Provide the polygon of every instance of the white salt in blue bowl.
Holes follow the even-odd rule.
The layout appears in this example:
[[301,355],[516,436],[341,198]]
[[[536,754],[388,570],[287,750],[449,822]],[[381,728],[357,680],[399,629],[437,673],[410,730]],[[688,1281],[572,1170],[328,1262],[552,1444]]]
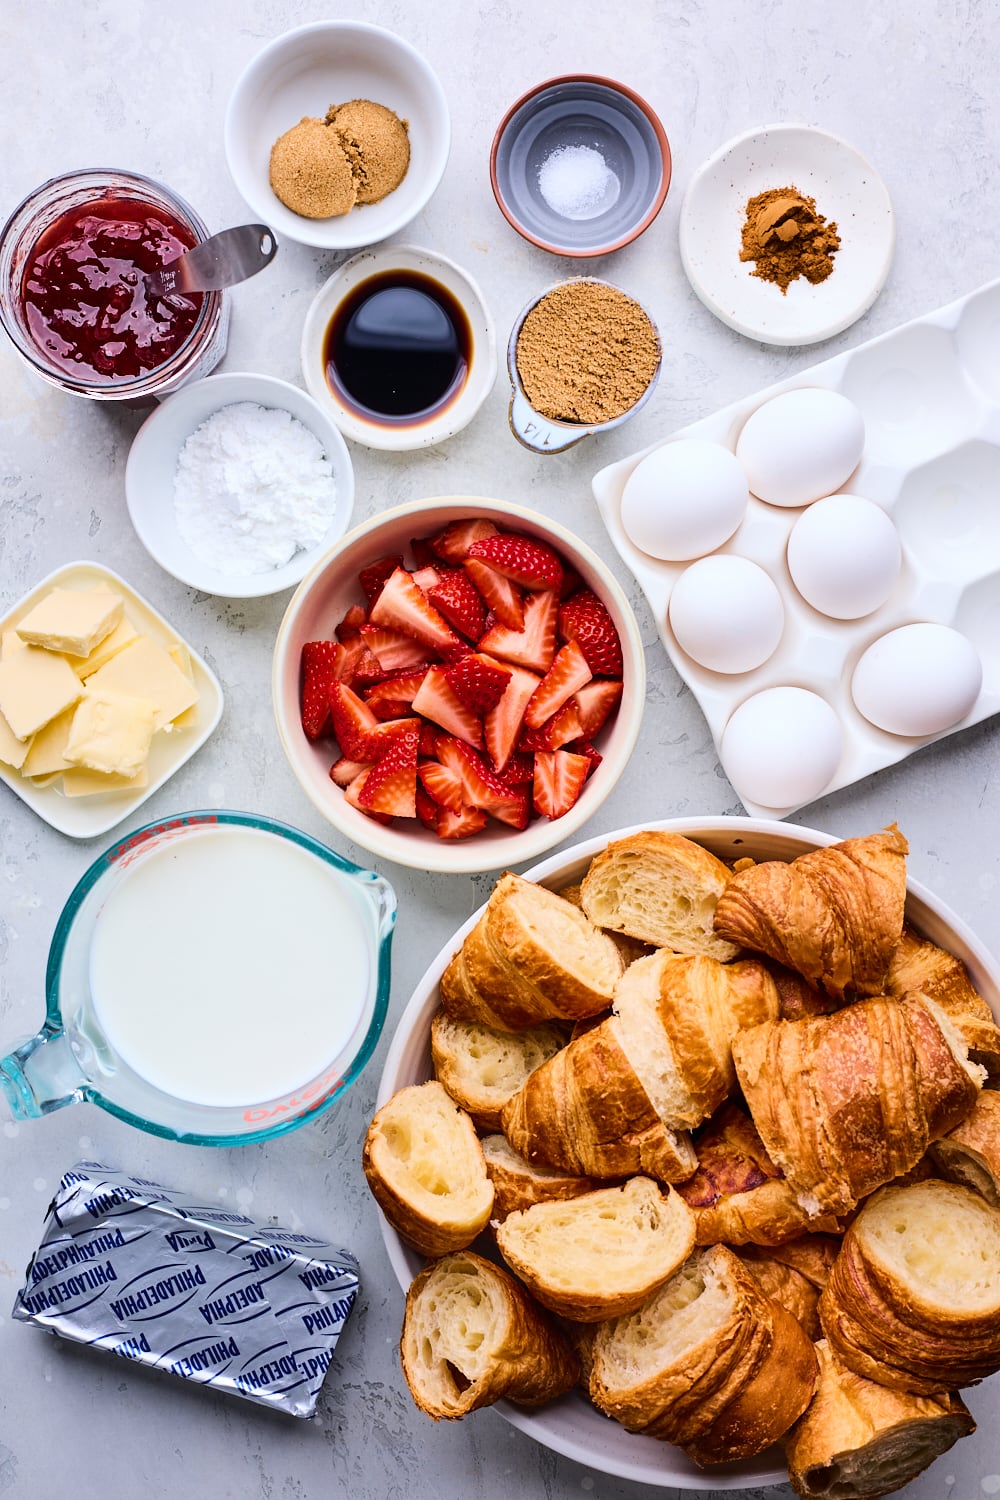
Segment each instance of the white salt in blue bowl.
[[530,242],[554,254],[581,258],[607,254],[635,240],[653,222],[665,200],[671,178],[671,153],[665,130],[649,104],[627,86],[602,77],[581,74],[550,79],[518,99],[501,121],[493,142],[490,166],[492,188],[499,208],[515,230]]

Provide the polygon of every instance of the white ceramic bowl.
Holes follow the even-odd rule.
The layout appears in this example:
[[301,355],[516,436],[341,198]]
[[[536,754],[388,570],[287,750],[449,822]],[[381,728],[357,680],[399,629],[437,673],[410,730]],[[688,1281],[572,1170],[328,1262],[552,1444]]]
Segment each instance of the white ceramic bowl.
[[[310,393],[346,437],[370,448],[403,451],[435,445],[454,435],[473,419],[494,386],[498,365],[494,324],[478,285],[457,263],[438,253],[410,245],[393,245],[362,252],[340,266],[320,289],[307,311],[301,345],[303,379]],[[324,351],[327,331],[337,309],[364,281],[393,271],[408,272],[441,285],[465,314],[470,344],[467,374],[463,385],[445,405],[424,417],[405,421],[379,419],[376,414],[363,415],[346,403],[327,380]]]
[[[125,473],[126,500],[133,525],[146,550],[162,568],[188,586],[222,597],[243,598],[267,596],[296,586],[316,560],[347,530],[353,509],[354,479],[350,454],[336,426],[305,391],[283,380],[250,373],[215,374],[181,388],[157,407],[139,429],[130,450]],[[244,401],[288,412],[316,435],[332,468],[336,489],[336,509],[328,531],[318,546],[297,552],[285,566],[254,574],[227,573],[207,565],[190,548],[177,530],[173,499],[174,478],[179,454],[188,437],[217,410]]]
[[[600,806],[624,771],[637,739],[644,705],[645,673],[643,649],[634,615],[617,581],[599,557],[558,523],[527,509],[484,498],[451,496],[413,502],[382,513],[354,529],[316,564],[291,599],[278,631],[272,667],[273,704],[281,745],[295,777],[318,811],[344,836],[376,856],[420,870],[460,874],[497,870],[536,858],[575,833]],[[470,838],[452,843],[440,840],[416,820],[398,819],[391,825],[381,825],[347,803],[343,791],[330,781],[329,770],[336,753],[329,742],[309,743],[302,729],[300,715],[300,659],[304,643],[329,637],[350,605],[364,601],[357,578],[361,568],[383,555],[407,551],[410,538],[431,535],[453,520],[474,515],[490,518],[503,528],[520,531],[550,543],[606,604],[620,636],[624,663],[624,689],[617,714],[594,740],[604,759],[588,780],[575,805],[560,819],[539,818],[522,831],[495,823]]]
[[[440,183],[450,149],[450,117],[443,88],[426,61],[411,45],[389,30],[363,22],[335,20],[310,23],[277,37],[258,53],[237,81],[227,109],[224,131],[225,152],[232,179],[248,205],[282,238],[329,250],[345,250],[375,243],[401,230],[422,210]],[[389,108],[407,123],[411,154],[408,171],[401,184],[380,202],[356,208],[344,216],[313,220],[294,213],[278,200],[269,183],[270,151],[276,140],[304,117],[323,117],[330,105],[364,97]]]
[[[779,1450],[772,1449],[749,1462],[699,1470],[677,1448],[649,1437],[630,1434],[595,1409],[576,1391],[533,1413],[501,1400],[495,1409],[511,1424],[547,1447],[597,1471],[660,1487],[700,1491],[744,1490],[788,1481]],[[613,840],[645,828],[667,829],[696,840],[724,860],[749,857],[789,860],[810,849],[837,842],[833,835],[785,823],[736,817],[704,817],[648,823],[597,837],[557,854],[527,872],[527,877],[554,888],[579,881],[592,857]],[[439,1004],[439,981],[450,959],[483,912],[480,907],[449,940],[424,974],[398,1023],[385,1062],[377,1099],[378,1107],[402,1087],[431,1078],[430,1022]],[[1000,1020],[1000,968],[963,921],[925,888],[912,880],[908,882],[906,917],[921,933],[965,962],[974,984]],[[400,1287],[405,1291],[425,1261],[381,1218],[383,1238]]]

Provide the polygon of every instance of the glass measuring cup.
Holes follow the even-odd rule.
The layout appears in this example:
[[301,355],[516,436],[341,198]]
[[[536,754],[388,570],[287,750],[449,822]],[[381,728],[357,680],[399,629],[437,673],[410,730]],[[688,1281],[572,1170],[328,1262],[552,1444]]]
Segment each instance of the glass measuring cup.
[[[37,1118],[67,1104],[88,1100],[129,1123],[160,1136],[194,1144],[230,1146],[270,1139],[297,1127],[329,1107],[359,1075],[374,1050],[386,1017],[390,980],[390,948],[396,913],[395,894],[384,878],[347,861],[310,836],[267,817],[228,811],[195,811],[152,824],[124,837],[91,865],[68,898],[53,935],[46,973],[47,1014],[42,1030],[0,1060],[0,1102],[15,1119]],[[204,1080],[226,1075],[225,1049],[205,1059],[201,1036],[143,1010],[151,989],[151,966],[163,961],[162,938],[194,968],[200,955],[185,943],[185,922],[173,922],[165,903],[147,902],[143,921],[135,923],[136,900],[156,891],[167,860],[191,891],[197,889],[198,866],[210,873],[219,866],[205,863],[206,855],[244,858],[252,851],[255,860],[274,857],[277,880],[274,905],[293,899],[287,874],[304,873],[322,903],[328,893],[350,939],[346,945],[330,930],[329,990],[321,997],[324,1008],[343,1003],[337,1025],[298,1029],[291,1066],[308,1073],[289,1082],[286,1068],[280,1089],[255,1089],[252,1097],[206,1097]],[[247,1011],[246,1059],[266,1074],[272,1051],[280,1054],[281,1026],[299,1017],[293,994],[265,995],[259,1042],[252,1032],[253,1014]],[[115,937],[131,950],[129,926],[133,927],[139,956],[136,973],[125,967],[124,1001],[136,1004],[124,1024],[110,1001],[114,971],[122,979],[122,964],[96,966],[102,982],[95,987],[95,955]],[[249,923],[244,940],[263,968],[276,954],[267,952],[268,934]],[[192,1086],[182,1089],[164,1086],[195,1059],[202,1071],[191,1072]],[[354,992],[342,997],[337,988],[353,972]],[[344,960],[348,945],[357,958],[353,965]],[[271,1041],[272,1015],[282,1018]],[[151,1035],[142,1038],[145,1019]]]

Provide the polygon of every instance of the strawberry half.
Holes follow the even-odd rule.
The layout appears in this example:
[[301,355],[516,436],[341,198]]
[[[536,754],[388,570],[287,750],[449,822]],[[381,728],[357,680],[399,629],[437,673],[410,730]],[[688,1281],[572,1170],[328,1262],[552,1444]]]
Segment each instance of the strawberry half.
[[557,652],[550,667],[529,703],[525,716],[525,724],[532,729],[537,729],[549,719],[581,688],[591,680],[592,673],[585,656],[578,642],[570,641]]
[[450,626],[475,642],[486,628],[486,609],[483,598],[470,577],[461,567],[442,572],[437,581],[428,591],[428,598]]
[[613,621],[605,605],[591,590],[583,588],[560,605],[558,612],[558,632],[561,639],[567,642],[574,640],[578,642],[594,675],[621,678],[623,673],[623,660],[620,639]]
[[358,762],[342,756],[331,766],[329,774],[331,780],[340,787],[345,788],[359,776],[361,772],[369,768],[372,762]]
[[496,706],[510,681],[512,669],[481,653],[469,653],[452,665],[447,666],[445,673],[446,679],[463,703],[475,713],[484,714]]
[[556,552],[546,544],[517,533],[504,532],[475,541],[469,549],[469,559],[481,559],[504,577],[528,590],[560,589],[563,577],[562,563]]
[[539,752],[535,754],[533,788],[533,805],[539,813],[551,819],[565,815],[575,803],[588,776],[591,764],[589,757],[564,750],[550,752]]
[[497,533],[497,527],[490,521],[484,518],[472,518],[452,522],[442,531],[427,539],[430,550],[435,556],[452,563],[459,564],[464,560],[473,544],[479,540]]
[[425,645],[400,630],[373,624],[367,624],[361,627],[360,636],[376,659],[383,675],[394,671],[410,670],[427,665],[431,653]]
[[511,680],[496,707],[485,715],[483,724],[486,746],[496,772],[503,773],[514,753],[522,728],[527,705],[541,680],[535,674],[515,666],[511,672]]
[[542,725],[536,728],[525,728],[518,742],[519,749],[526,752],[541,751],[553,751],[573,740],[581,737],[582,730],[579,712],[573,700],[565,704],[549,719]]
[[623,689],[623,682],[610,679],[595,679],[576,691],[575,700],[579,711],[583,736],[591,740],[603,726],[621,698]]
[[482,831],[487,823],[486,813],[470,807],[463,807],[459,813],[453,813],[444,808],[439,808],[438,812],[436,830],[439,837],[444,840],[455,840],[465,838]]
[[399,566],[386,581],[369,614],[369,624],[386,626],[399,631],[431,647],[435,651],[442,654],[459,642],[448,625],[405,569]]
[[419,782],[436,804],[453,812],[459,812],[466,803],[463,793],[463,781],[457,772],[435,760],[422,762],[418,767]]
[[329,686],[329,704],[334,733],[343,755],[350,759],[362,762],[371,762],[374,758],[372,735],[379,727],[379,722],[373,712],[350,687],[336,679]]
[[530,810],[527,792],[506,785],[489,766],[483,757],[463,742],[445,735],[438,738],[438,753],[442,764],[457,774],[462,784],[465,802],[518,829],[526,827],[529,820]]
[[393,817],[416,818],[417,763],[419,739],[419,724],[394,735],[368,775],[358,794],[358,803],[363,809]]
[[412,701],[412,711],[432,721],[443,729],[472,745],[479,747],[483,744],[483,732],[480,717],[466,706],[448,682],[445,668],[438,666],[430,666],[419,689]]
[[506,661],[542,674],[546,673],[551,665],[556,651],[556,626],[559,601],[554,590],[528,593],[524,601],[524,620],[522,629],[516,630],[498,622],[485,633],[478,644],[480,651],[500,657]]
[[491,611],[502,623],[513,629],[519,629],[523,626],[524,608],[522,593],[516,585],[483,560],[470,557],[465,562],[465,571]]
[[427,668],[422,668],[416,671],[404,671],[392,673],[364,691],[363,698],[377,717],[391,719],[409,714],[413,699],[423,681]]
[[303,644],[301,655],[302,684],[300,691],[300,713],[303,730],[310,741],[318,740],[327,728],[330,714],[329,689],[335,675],[336,654],[339,648],[336,641],[313,641]]

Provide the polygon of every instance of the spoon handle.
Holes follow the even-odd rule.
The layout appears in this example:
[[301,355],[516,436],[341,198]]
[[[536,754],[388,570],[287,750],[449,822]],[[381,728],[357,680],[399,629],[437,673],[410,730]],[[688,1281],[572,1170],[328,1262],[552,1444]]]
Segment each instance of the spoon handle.
[[146,277],[147,287],[153,295],[187,294],[221,290],[248,279],[270,263],[277,251],[277,245],[271,230],[264,224],[251,224],[230,228],[210,237],[158,271]]

